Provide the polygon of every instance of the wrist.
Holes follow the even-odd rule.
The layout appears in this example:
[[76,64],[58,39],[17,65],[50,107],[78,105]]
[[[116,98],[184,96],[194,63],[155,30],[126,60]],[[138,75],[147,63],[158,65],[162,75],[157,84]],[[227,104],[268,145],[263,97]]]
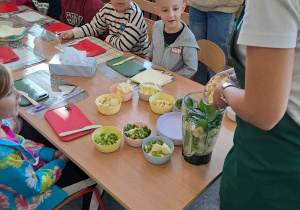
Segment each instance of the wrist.
[[228,105],[229,105],[228,101],[224,95],[224,90],[230,87],[236,87],[236,86],[230,83],[226,82],[225,82],[221,85],[220,98]]

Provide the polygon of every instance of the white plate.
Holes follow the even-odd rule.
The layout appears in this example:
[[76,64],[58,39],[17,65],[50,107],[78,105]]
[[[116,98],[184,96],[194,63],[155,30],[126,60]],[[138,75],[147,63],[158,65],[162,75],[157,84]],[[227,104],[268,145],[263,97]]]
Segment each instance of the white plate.
[[164,136],[170,139],[174,144],[175,145],[182,145],[182,121],[181,112],[169,112],[159,117],[157,121],[157,131],[160,136]]

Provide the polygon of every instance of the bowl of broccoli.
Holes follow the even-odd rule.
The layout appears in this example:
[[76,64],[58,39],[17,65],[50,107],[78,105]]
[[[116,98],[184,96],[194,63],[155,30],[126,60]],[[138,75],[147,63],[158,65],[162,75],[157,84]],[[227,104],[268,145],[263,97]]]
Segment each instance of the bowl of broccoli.
[[151,135],[151,129],[150,125],[147,124],[142,122],[132,122],[134,123],[129,123],[124,126],[123,131],[124,138],[126,143],[131,146],[134,147],[141,147],[144,140]]

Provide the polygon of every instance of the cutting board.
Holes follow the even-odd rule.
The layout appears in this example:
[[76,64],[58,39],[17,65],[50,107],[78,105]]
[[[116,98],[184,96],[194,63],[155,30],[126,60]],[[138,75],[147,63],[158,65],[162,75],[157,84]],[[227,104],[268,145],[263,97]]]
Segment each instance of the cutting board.
[[5,3],[0,3],[0,12],[4,13],[14,11],[16,11],[20,9],[15,5],[13,3],[7,2],[3,2]]
[[106,65],[115,70],[123,75],[127,77],[132,77],[137,74],[144,70],[146,70],[146,68],[131,60],[129,60],[120,65],[114,66],[112,65],[119,62],[129,57],[120,57],[106,62]]
[[59,138],[63,141],[70,141],[75,139],[93,132],[95,129],[85,131],[77,133],[62,137],[59,137],[59,134],[63,132],[75,130],[80,129],[84,127],[92,124],[89,120],[81,111],[77,106],[73,104],[69,104],[69,105],[72,109],[70,110],[66,109],[65,106],[50,110],[46,112],[44,116],[55,132]]
[[17,56],[11,48],[7,46],[2,46],[4,47],[0,47],[0,63],[4,64],[7,63],[13,62],[19,60],[19,56]]
[[86,51],[87,57],[93,57],[106,52],[106,49],[105,49],[94,43],[88,40],[84,40],[74,45],[70,45],[70,47],[73,47],[79,51]]
[[45,29],[50,31],[56,34],[60,32],[65,31],[71,30],[74,28],[63,23],[54,23],[50,25],[44,27]]
[[[23,91],[27,93],[29,97],[36,101],[40,101],[48,97],[50,95],[45,90],[31,80],[26,78],[22,78],[14,81],[14,85],[17,90]],[[21,96],[21,100],[19,104],[21,106],[28,106],[31,104],[25,97]]]

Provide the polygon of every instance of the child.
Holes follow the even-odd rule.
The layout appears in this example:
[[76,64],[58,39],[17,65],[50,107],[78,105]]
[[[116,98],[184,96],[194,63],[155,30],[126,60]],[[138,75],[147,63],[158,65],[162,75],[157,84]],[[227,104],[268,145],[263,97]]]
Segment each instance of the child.
[[30,0],[12,0],[10,1],[17,5],[25,5],[31,8],[32,8],[32,1]]
[[146,59],[151,61],[156,64],[172,71],[185,77],[189,78],[195,74],[197,70],[198,61],[197,52],[199,48],[195,39],[195,37],[185,23],[180,20],[181,15],[184,11],[186,5],[183,2],[183,0],[156,0],[156,7],[154,8],[156,12],[161,19],[154,24],[153,29],[152,42],[149,48],[149,50],[146,56]]
[[61,12],[61,0],[32,0],[32,4],[34,9],[54,19],[59,20],[60,20]]
[[[4,118],[17,117],[20,99],[21,94],[13,87],[13,79],[8,70],[4,65],[0,64],[0,208],[7,209],[52,209],[62,201],[69,195],[86,187],[96,183],[86,175],[79,169],[69,164],[65,166],[69,159],[59,151],[44,146],[44,145],[33,142],[13,133]],[[84,185],[80,189],[79,184]],[[70,173],[65,173],[66,169]],[[66,167],[63,173],[61,171]],[[58,187],[63,186],[63,188]]]
[[105,29],[109,29],[109,35],[104,40],[114,47],[120,50],[125,51],[129,51],[139,56],[145,57],[149,46],[147,27],[142,12],[136,3],[132,2],[129,0],[111,0],[109,4],[108,2],[96,15],[91,22],[80,27],[76,27],[75,29],[61,33],[59,37],[61,42],[65,42],[72,39],[91,35],[96,37],[103,33]]
[[[62,17],[61,22],[73,27],[79,27],[87,23],[90,23],[92,19],[96,14],[104,5],[104,3],[100,0],[62,0],[61,3],[62,14],[61,19]],[[106,30],[101,36],[100,34],[100,38],[104,40],[108,34],[108,30]]]

